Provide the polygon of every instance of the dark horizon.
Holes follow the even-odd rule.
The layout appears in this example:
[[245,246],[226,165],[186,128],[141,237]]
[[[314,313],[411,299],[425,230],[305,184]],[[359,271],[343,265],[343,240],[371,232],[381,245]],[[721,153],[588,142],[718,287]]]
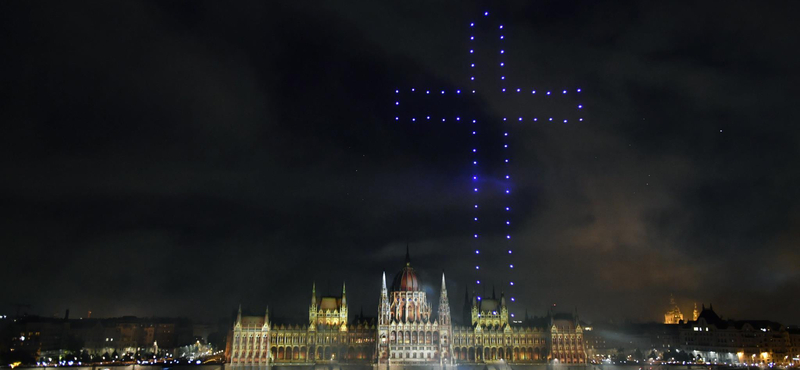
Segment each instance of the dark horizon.
[[[555,125],[526,123],[512,138],[514,166],[517,313],[544,314],[553,303],[570,313],[576,307],[584,320],[660,321],[673,293],[685,316],[691,314],[691,303],[711,305],[725,318],[774,320],[790,326],[800,324],[800,250],[800,170],[800,126],[795,124],[798,78],[798,3],[711,3],[510,1],[492,5],[444,0],[432,2],[264,3],[258,2],[84,3],[5,3],[0,6],[3,57],[0,155],[5,181],[0,182],[1,314],[15,315],[15,304],[28,304],[43,317],[69,309],[73,316],[157,316],[220,319],[241,305],[252,310],[269,305],[279,315],[304,314],[315,280],[318,293],[335,294],[346,281],[352,315],[375,313],[383,270],[389,280],[401,268],[407,243],[424,289],[436,298],[441,271],[446,271],[451,305],[459,313],[465,292],[476,288],[470,243],[468,146],[456,124],[395,123],[394,90],[409,87],[455,89],[463,85],[469,21],[488,8],[508,25],[510,75],[523,84],[555,90],[580,87],[587,120]],[[499,93],[481,93],[469,108],[498,123],[514,103]],[[486,256],[482,289],[507,286],[510,279],[498,258]],[[503,236],[490,228],[489,237]]]

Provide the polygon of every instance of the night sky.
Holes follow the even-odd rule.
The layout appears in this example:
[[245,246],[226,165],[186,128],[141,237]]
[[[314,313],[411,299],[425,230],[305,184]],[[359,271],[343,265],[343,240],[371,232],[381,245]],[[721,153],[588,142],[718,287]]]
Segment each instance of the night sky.
[[[511,38],[508,57],[516,79],[543,89],[582,87],[587,120],[563,125],[529,124],[514,134],[517,265],[520,305],[541,316],[552,303],[569,312],[576,306],[584,320],[662,320],[671,292],[687,315],[693,302],[711,304],[724,317],[800,323],[800,129],[797,124],[800,2],[726,2],[512,1],[487,7],[467,1],[345,1],[319,2],[109,2],[83,3],[4,2],[0,7],[0,169],[0,292],[0,313],[15,314],[12,303],[31,303],[30,312],[49,316],[71,308],[72,317],[135,315],[183,316],[210,320],[229,315],[240,304],[255,314],[269,304],[275,315],[303,321],[314,280],[321,294],[337,294],[346,279],[351,312],[376,315],[382,270],[391,278],[402,265],[406,244],[430,299],[437,301],[440,271],[447,272],[451,304],[458,316],[471,275],[467,145],[456,124],[394,122],[394,88],[458,88],[465,79],[467,24],[486,9],[505,19]],[[499,120],[509,105],[502,94],[484,93],[474,106],[484,118]],[[506,276],[486,276],[499,283]]]

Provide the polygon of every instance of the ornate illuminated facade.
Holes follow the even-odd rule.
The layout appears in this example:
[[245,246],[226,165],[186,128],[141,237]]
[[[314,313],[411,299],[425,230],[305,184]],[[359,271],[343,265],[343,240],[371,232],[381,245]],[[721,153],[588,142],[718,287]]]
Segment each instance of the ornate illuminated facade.
[[227,355],[228,361],[235,367],[250,369],[264,369],[273,364],[294,364],[337,363],[341,362],[371,364],[374,358],[375,325],[362,320],[349,324],[348,309],[344,283],[341,296],[324,296],[317,299],[315,283],[314,283],[308,314],[308,324],[296,325],[275,324],[270,322],[268,309],[264,317],[242,316],[240,309],[229,340]]
[[492,299],[473,296],[471,300],[467,298],[465,305],[465,322],[471,322],[470,326],[454,328],[454,357],[457,363],[467,363],[501,361],[516,363],[536,363],[557,362],[569,364],[585,364],[586,360],[582,326],[579,322],[577,314],[557,314],[550,311],[547,316],[533,319],[527,317],[518,326],[510,325],[508,309],[504,292],[498,300],[493,291]]
[[255,369],[266,369],[270,362],[269,350],[271,341],[271,332],[268,309],[263,317],[248,316],[243,317],[240,305],[238,312],[236,321],[234,324],[232,336],[229,336],[229,346],[226,356],[234,366],[244,366]]
[[393,365],[408,364],[450,364],[452,349],[450,341],[452,334],[452,326],[444,274],[443,273],[438,314],[436,318],[432,318],[432,311],[425,292],[421,290],[418,280],[407,253],[405,267],[395,276],[391,291],[387,290],[385,272],[382,279],[381,298],[378,310],[378,346],[377,355],[379,364]]
[[314,282],[312,286],[311,304],[309,307],[309,327],[312,331],[318,327],[323,328],[337,328],[341,331],[346,332],[347,328],[348,311],[346,299],[346,293],[345,284],[342,285],[342,297],[322,297],[318,305],[316,297],[316,286]]
[[465,300],[463,325],[453,325],[444,273],[442,277],[438,306],[435,312],[407,256],[405,265],[395,276],[391,285],[387,285],[386,274],[383,273],[377,319],[350,321],[344,284],[341,297],[317,297],[314,284],[308,314],[308,322],[302,325],[279,325],[271,322],[268,311],[264,316],[242,316],[240,310],[230,336],[227,356],[232,366],[251,369],[265,369],[271,365],[360,364],[394,369],[405,367],[424,366],[432,368],[444,368],[450,365],[501,362],[520,364],[557,363],[581,365],[586,363],[582,326],[576,314],[560,314],[550,311],[543,317],[510,322],[505,295],[501,293],[499,299],[493,294],[491,299],[474,296]]

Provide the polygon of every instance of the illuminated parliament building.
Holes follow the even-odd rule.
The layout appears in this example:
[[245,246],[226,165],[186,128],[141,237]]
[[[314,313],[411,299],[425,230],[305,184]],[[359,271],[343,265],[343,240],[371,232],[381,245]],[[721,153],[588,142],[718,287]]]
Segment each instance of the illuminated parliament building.
[[246,369],[264,369],[268,367],[301,366],[317,369],[332,369],[372,367],[377,369],[392,368],[442,369],[453,366],[490,365],[496,369],[510,365],[563,364],[586,365],[583,332],[576,313],[568,314],[548,312],[545,317],[527,318],[520,323],[511,323],[504,295],[488,297],[466,297],[460,325],[453,323],[444,273],[442,277],[438,306],[435,312],[407,256],[405,264],[388,287],[384,272],[376,320],[350,320],[345,285],[340,296],[318,296],[313,286],[308,311],[308,322],[301,324],[272,323],[268,309],[263,316],[242,316],[241,307],[229,336],[226,357],[232,367]]

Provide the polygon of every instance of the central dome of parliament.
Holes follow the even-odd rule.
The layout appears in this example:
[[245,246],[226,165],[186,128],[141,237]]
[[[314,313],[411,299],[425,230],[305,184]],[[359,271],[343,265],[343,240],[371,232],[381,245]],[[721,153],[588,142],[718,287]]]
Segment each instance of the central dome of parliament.
[[405,264],[404,268],[396,274],[391,287],[392,291],[420,291],[420,285],[418,279],[414,270],[410,265],[410,258],[408,248],[407,249]]

